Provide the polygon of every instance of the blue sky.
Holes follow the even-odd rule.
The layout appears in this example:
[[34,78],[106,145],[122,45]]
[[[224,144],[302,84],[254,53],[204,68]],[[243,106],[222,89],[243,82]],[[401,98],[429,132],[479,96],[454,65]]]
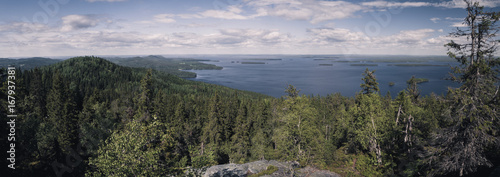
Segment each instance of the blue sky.
[[[448,35],[454,28],[459,27],[466,14],[463,0],[399,1],[368,0],[348,1],[326,0],[37,0],[0,1],[0,57],[61,56],[92,55],[138,55],[161,54],[377,54],[400,55],[446,55],[446,48],[442,46],[451,39]],[[500,0],[479,0],[489,11],[500,11]]]

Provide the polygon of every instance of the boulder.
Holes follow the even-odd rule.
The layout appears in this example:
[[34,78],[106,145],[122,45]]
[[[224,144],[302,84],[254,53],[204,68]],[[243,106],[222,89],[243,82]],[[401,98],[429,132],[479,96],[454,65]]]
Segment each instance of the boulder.
[[245,177],[254,174],[258,174],[268,169],[270,165],[277,167],[276,171],[269,175],[263,175],[263,177],[281,177],[285,176],[314,177],[338,177],[341,175],[328,171],[324,170],[320,170],[310,167],[299,169],[300,166],[298,162],[281,162],[273,160],[269,161],[265,160],[261,160],[243,164],[228,164],[212,166],[205,170],[202,176],[205,177]]

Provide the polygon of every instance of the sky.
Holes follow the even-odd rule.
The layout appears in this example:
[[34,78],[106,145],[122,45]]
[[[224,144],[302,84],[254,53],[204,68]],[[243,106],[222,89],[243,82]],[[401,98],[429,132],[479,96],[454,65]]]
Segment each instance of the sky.
[[[348,1],[326,0],[16,0],[0,1],[0,57],[14,57],[100,55],[147,55],[190,54],[317,54],[404,55],[446,55],[447,50],[443,45],[453,39],[448,34],[458,27],[463,26],[462,22],[466,15],[465,4],[462,0],[416,0],[406,1],[362,0]],[[500,0],[479,0],[480,5],[484,5],[487,11],[500,11]]]

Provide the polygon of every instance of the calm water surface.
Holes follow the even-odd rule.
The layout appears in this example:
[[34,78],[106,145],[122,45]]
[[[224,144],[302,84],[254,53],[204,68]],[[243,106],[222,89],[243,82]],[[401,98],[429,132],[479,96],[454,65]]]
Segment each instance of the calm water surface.
[[[194,70],[198,77],[190,80],[200,81],[222,85],[237,89],[257,92],[276,97],[284,96],[287,84],[291,84],[301,90],[300,94],[326,96],[326,95],[338,92],[345,96],[353,96],[361,90],[362,74],[366,68],[370,70],[376,70],[375,74],[379,82],[380,92],[384,95],[389,91],[394,98],[400,90],[404,90],[407,86],[406,82],[413,75],[418,78],[428,78],[429,82],[419,84],[422,94],[427,95],[433,92],[437,94],[445,94],[448,87],[459,87],[456,83],[444,79],[449,76],[450,66],[458,63],[446,57],[434,56],[358,56],[314,55],[208,55],[204,56],[189,56],[193,58],[212,60],[207,63],[223,66],[223,70]],[[394,82],[395,86],[389,86],[389,82]]]

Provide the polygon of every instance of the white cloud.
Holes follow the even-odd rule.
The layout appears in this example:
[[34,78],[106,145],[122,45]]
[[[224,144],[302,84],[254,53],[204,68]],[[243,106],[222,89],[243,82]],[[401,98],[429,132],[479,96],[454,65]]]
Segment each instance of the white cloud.
[[127,0],[85,0],[88,2],[122,2]]
[[396,2],[378,1],[373,1],[371,2],[366,2],[360,3],[364,6],[374,7],[381,8],[397,8],[414,7],[419,7],[430,6],[431,4],[432,3],[424,2]]
[[[466,4],[463,0],[452,0],[450,1],[438,3],[433,4],[433,6],[439,7],[452,8],[466,8],[467,5]],[[496,0],[472,0],[475,2],[479,2],[479,5],[482,6],[489,8],[492,8],[500,6],[500,1]]]
[[464,22],[464,18],[457,18],[451,17],[447,17],[445,18],[446,22],[450,24],[450,27],[466,27],[466,25],[462,22]]
[[451,27],[467,27],[467,25],[462,22],[455,22],[451,24]]
[[443,45],[448,43],[452,40],[456,42],[456,43],[463,44],[468,43],[467,37],[464,36],[460,37],[454,37],[447,35],[442,35],[435,37],[425,40],[426,43],[431,46],[443,46]]
[[289,20],[306,20],[314,24],[325,21],[337,19],[343,19],[351,17],[355,17],[355,13],[363,9],[363,7],[349,2],[341,1],[327,1],[305,0],[293,0],[289,1],[279,0],[258,0],[254,1],[248,1],[247,5],[255,12],[251,13],[246,12],[242,9],[241,5],[232,5],[223,10],[207,10],[192,14],[160,14],[156,15],[154,21],[166,23],[170,23],[175,22],[175,18],[192,19],[212,18],[234,20],[246,20],[264,16],[273,16],[282,17]]
[[336,28],[312,28],[314,29],[309,29],[307,30],[311,36],[311,41],[320,44],[334,43],[347,42],[362,42],[370,40],[371,39],[364,34],[365,33],[359,32],[353,32],[348,29]]
[[417,30],[408,30],[402,31],[397,34],[386,37],[383,37],[376,41],[386,42],[395,41],[393,42],[402,45],[412,45],[421,44],[421,42],[425,40],[425,38],[429,37],[435,30],[431,29],[421,29]]
[[231,48],[234,47],[243,47],[248,48],[263,47],[267,47],[277,45],[285,44],[290,41],[290,35],[279,32],[279,30],[249,29],[222,29],[217,33],[203,36],[202,39],[204,39],[206,45],[210,46]]
[[[308,21],[313,24],[331,20],[351,18],[356,17],[356,13],[370,11],[375,9],[382,10],[389,8],[433,7],[463,8],[463,2],[460,0],[453,0],[439,3],[423,2],[400,2],[376,1],[364,2],[357,4],[346,1],[331,1],[309,0],[246,0],[237,5],[229,5],[226,9],[218,10],[207,10],[191,14],[172,14],[169,16],[163,16],[159,22],[166,23],[170,23],[175,22],[175,18],[191,19],[196,18],[212,18],[234,20],[246,20],[266,16],[272,16],[281,17],[290,20],[303,20]],[[492,7],[499,6],[500,2],[489,0],[481,0],[481,4],[487,7]],[[245,12],[242,7],[247,7],[253,11],[253,13]],[[439,22],[440,18],[430,18],[435,23]]]
[[212,18],[227,19],[231,19],[240,20],[249,19],[249,17],[241,15],[240,13],[242,13],[242,9],[238,7],[234,6],[229,6],[227,10],[209,10],[199,13],[200,16],[198,17],[203,18]]
[[384,36],[370,37],[363,33],[341,28],[314,28],[312,29],[308,29],[309,38],[301,41],[301,46],[306,46],[314,50],[314,48],[333,51],[333,52],[347,54],[385,54],[389,53],[394,54],[405,54],[409,55],[422,54],[446,54],[443,44],[450,41],[444,37],[438,38],[431,38],[436,31],[432,29],[404,30],[392,35]]
[[444,18],[447,20],[459,21],[463,21],[465,19],[463,18],[457,18],[449,17]]
[[382,36],[374,38],[374,40],[379,46],[383,46],[390,47],[388,46],[407,47],[413,47],[421,45],[425,45],[424,44],[425,39],[431,35],[435,30],[431,29],[419,29],[417,30],[408,30],[400,31],[399,33],[388,36]]
[[[398,8],[419,7],[430,7],[430,6],[434,7],[455,8],[466,8],[466,3],[462,0],[452,0],[450,1],[442,2],[438,3],[424,2],[397,2],[379,1],[364,2],[360,5],[371,7],[382,8]],[[485,7],[492,8],[500,6],[500,1],[496,0],[476,0],[473,2],[479,2],[480,5]]]
[[[70,15],[62,17],[62,24],[61,31],[65,32],[89,28],[96,27],[99,23],[104,21],[105,20],[101,18],[96,15]],[[109,21],[105,21],[109,23],[111,22]]]
[[436,17],[429,19],[434,23],[438,23],[441,19]]
[[17,22],[16,22],[14,22],[12,23],[0,25],[0,32],[9,32],[24,33],[29,33],[40,32],[45,31],[50,29],[47,25],[38,23]]
[[[198,13],[190,14],[159,14],[154,16],[154,20],[153,21],[165,23],[171,23],[176,22],[175,18],[190,19],[195,19],[212,18],[232,20],[242,20],[251,19],[262,16],[265,16],[264,12],[260,11],[257,11],[257,13],[252,15],[242,15],[243,11],[240,7],[236,6],[227,6],[229,7],[225,10],[206,10]],[[142,21],[146,23],[152,23],[149,21]]]
[[293,0],[289,1],[277,0],[270,1],[266,0],[258,0],[254,1],[251,1],[247,4],[255,8],[260,14],[265,15],[282,17],[291,20],[306,20],[314,24],[325,21],[337,19],[343,19],[356,16],[354,14],[359,11],[363,9],[363,7],[359,5],[348,2],[342,1],[325,1],[303,0]]
[[177,21],[171,17],[173,17],[173,15],[171,14],[159,14],[154,16],[154,20],[155,22],[164,23],[173,23]]

